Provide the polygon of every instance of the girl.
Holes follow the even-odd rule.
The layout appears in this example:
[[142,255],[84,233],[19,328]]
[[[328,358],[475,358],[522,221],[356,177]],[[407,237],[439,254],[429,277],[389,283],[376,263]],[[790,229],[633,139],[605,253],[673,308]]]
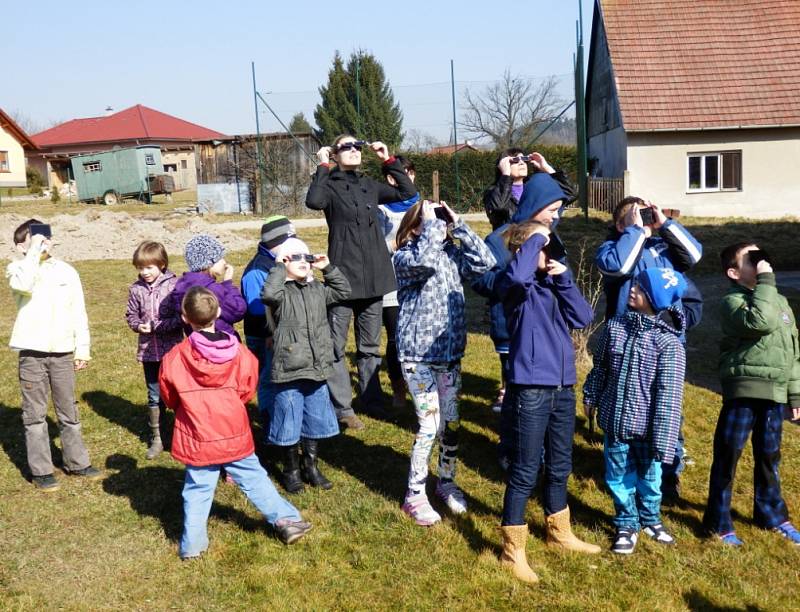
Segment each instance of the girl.
[[[299,450],[300,442],[303,449],[302,476],[313,486],[329,489],[333,486],[318,469],[318,440],[335,436],[339,431],[326,382],[331,373],[333,361],[333,348],[327,318],[326,305],[348,298],[350,287],[342,272],[332,265],[326,255],[310,255],[307,245],[297,238],[289,238],[276,249],[276,262],[263,286],[262,299],[270,308],[267,318],[274,334],[271,380],[275,390],[275,400],[267,406],[270,411],[268,442],[285,448],[284,469],[284,485],[289,494],[303,491]],[[322,271],[325,283],[315,282],[311,268]]]
[[168,268],[168,256],[164,246],[159,242],[145,241],[138,245],[133,255],[132,262],[140,277],[130,286],[126,314],[127,323],[132,330],[139,334],[137,360],[142,363],[147,390],[148,408],[148,420],[151,431],[151,441],[146,455],[146,459],[153,459],[164,449],[160,432],[160,414],[164,406],[160,399],[158,379],[162,359],[170,349],[182,340],[182,324],[179,310],[175,310],[170,295],[178,282],[176,277]]
[[528,156],[520,148],[510,148],[501,152],[497,160],[495,172],[495,182],[484,194],[483,198],[485,210],[493,230],[507,223],[516,210],[528,173],[528,166],[524,158]]
[[349,135],[336,137],[332,147],[323,147],[317,154],[320,164],[309,188],[305,204],[310,208],[324,211],[329,229],[328,246],[331,262],[341,270],[353,288],[350,299],[330,305],[328,312],[334,347],[334,371],[328,382],[332,398],[340,423],[356,430],[364,426],[352,410],[352,391],[345,358],[345,348],[350,320],[355,317],[356,358],[362,410],[375,416],[386,417],[379,380],[382,297],[396,289],[395,278],[377,214],[377,207],[379,203],[403,201],[414,196],[417,190],[395,157],[391,157],[385,144],[378,142],[369,144],[397,184],[397,188],[356,173],[361,163],[361,149],[367,144]]
[[529,566],[525,554],[528,529],[525,517],[526,504],[535,485],[544,447],[546,455],[544,497],[548,544],[564,549],[598,554],[601,547],[581,542],[571,532],[566,492],[567,480],[572,468],[572,445],[575,416],[575,397],[572,387],[576,382],[575,357],[569,330],[583,328],[593,320],[594,313],[573,282],[569,269],[559,261],[548,258],[546,248],[550,240],[551,228],[539,221],[528,221],[508,228],[506,235],[512,259],[498,280],[498,292],[504,296],[504,308],[511,338],[508,370],[509,390],[503,409],[507,451],[510,462],[502,516],[503,551],[500,562],[511,567],[515,577],[527,582],[537,582],[538,578]]
[[435,492],[454,514],[465,513],[467,508],[464,494],[454,483],[458,425],[458,395],[461,383],[460,362],[466,345],[465,303],[461,279],[472,280],[489,270],[496,262],[482,240],[444,203],[440,205],[426,201],[416,204],[407,212],[397,232],[398,250],[393,257],[398,283],[399,312],[397,336],[397,348],[403,374],[413,399],[419,423],[419,429],[412,448],[408,487],[403,509],[419,525],[430,526],[442,519],[431,506],[425,490],[429,459],[435,439],[439,439],[439,482]]

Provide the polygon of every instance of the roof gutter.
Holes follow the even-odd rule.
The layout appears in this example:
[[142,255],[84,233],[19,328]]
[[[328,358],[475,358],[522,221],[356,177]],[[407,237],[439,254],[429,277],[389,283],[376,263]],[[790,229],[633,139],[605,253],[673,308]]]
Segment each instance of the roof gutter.
[[657,128],[645,129],[624,129],[628,133],[654,133],[677,132],[692,132],[717,131],[747,129],[764,129],[787,128],[793,128],[800,127],[800,124],[755,124],[751,125],[736,125],[726,126],[694,127]]

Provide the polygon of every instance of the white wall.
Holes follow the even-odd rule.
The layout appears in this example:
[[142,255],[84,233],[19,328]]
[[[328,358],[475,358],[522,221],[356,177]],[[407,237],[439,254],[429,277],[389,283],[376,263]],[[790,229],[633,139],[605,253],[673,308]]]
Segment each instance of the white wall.
[[[771,129],[684,132],[628,133],[627,165],[629,173],[629,193],[654,201],[663,207],[678,208],[686,215],[699,216],[732,216],[758,218],[774,218],[788,215],[800,217],[800,128],[775,128]],[[687,192],[687,153],[742,150],[742,190],[694,193]]]
[[8,167],[9,171],[0,171],[0,187],[23,187],[27,186],[26,176],[25,157],[22,146],[11,134],[0,127],[0,151],[7,152],[8,158]]

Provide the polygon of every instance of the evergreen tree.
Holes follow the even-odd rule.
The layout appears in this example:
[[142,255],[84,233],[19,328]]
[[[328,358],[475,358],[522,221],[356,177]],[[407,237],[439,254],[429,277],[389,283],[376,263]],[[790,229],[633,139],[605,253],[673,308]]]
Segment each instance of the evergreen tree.
[[293,116],[289,125],[289,129],[293,134],[302,133],[308,133],[313,131],[312,127],[307,120],[302,112],[298,112]]
[[346,68],[339,53],[335,54],[332,68],[329,72],[327,85],[319,88],[322,101],[316,108],[314,116],[319,128],[317,135],[324,144],[331,144],[338,134],[349,133],[359,138],[373,141],[381,140],[394,150],[402,141],[402,113],[396,102],[381,65],[373,55],[360,50],[350,55]]

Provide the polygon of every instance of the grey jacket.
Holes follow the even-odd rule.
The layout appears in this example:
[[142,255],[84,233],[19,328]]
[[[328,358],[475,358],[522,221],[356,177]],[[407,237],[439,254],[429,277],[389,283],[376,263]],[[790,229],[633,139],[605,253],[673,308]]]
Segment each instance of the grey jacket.
[[268,325],[273,326],[274,340],[271,379],[275,383],[284,383],[299,380],[326,381],[332,372],[333,345],[327,317],[327,305],[348,299],[351,292],[350,284],[344,274],[332,264],[323,269],[324,283],[315,280],[310,282],[286,281],[286,269],[284,263],[277,263],[268,276],[261,295],[263,301],[268,307]]

